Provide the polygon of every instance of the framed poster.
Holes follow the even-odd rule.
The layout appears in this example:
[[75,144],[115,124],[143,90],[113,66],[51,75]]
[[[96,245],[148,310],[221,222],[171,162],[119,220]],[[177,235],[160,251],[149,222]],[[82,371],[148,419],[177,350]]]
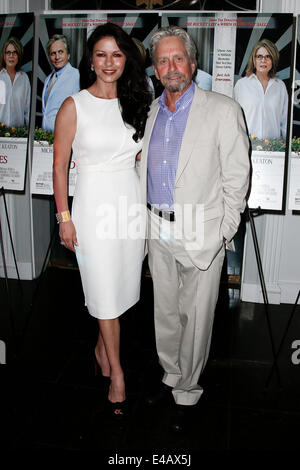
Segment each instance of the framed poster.
[[297,21],[296,59],[296,64],[294,81],[293,112],[292,135],[290,161],[289,187],[288,208],[294,211],[300,211],[300,16],[298,16]]
[[113,0],[90,0],[88,3],[84,0],[62,0],[51,0],[51,5],[52,9],[62,10],[66,10],[70,9],[75,10],[82,10],[86,9],[95,10],[135,10],[139,9],[142,10],[146,9],[151,10],[155,9],[158,10],[210,10],[257,10],[257,0],[233,0],[233,2],[216,0]]
[[[252,183],[250,197],[248,203],[251,208],[260,208],[266,211],[282,212],[285,193],[286,167],[286,144],[288,124],[287,120],[291,82],[291,65],[293,34],[293,14],[249,13],[224,12],[198,13],[192,12],[178,13],[162,12],[162,25],[175,24],[187,30],[196,44],[198,51],[198,66],[195,81],[199,87],[221,93],[234,98],[239,102],[244,111],[253,152],[252,163]],[[276,172],[276,185],[272,178]],[[268,160],[268,165],[261,164]]]
[[[38,69],[36,121],[34,140],[33,160],[31,180],[31,193],[36,194],[53,194],[52,179],[53,143],[53,133],[56,114],[63,101],[69,96],[77,92],[80,88],[78,67],[81,60],[86,39],[92,30],[99,25],[109,22],[115,23],[122,27],[130,36],[143,45],[146,51],[151,33],[158,28],[158,13],[126,13],[122,12],[104,13],[91,13],[85,12],[81,14],[53,14],[41,15],[39,29],[39,65]],[[69,177],[69,196],[73,196],[76,179],[76,162],[71,159]],[[55,57],[50,55],[55,52],[57,43],[65,54],[65,61],[60,64],[55,63]],[[58,77],[53,85],[51,85],[54,68],[57,72]],[[146,56],[145,68],[150,64],[149,56]],[[63,78],[68,68],[68,79]]]
[[24,191],[28,135],[28,128],[30,120],[33,44],[34,40],[34,18],[32,13],[0,15],[0,134],[0,187],[9,190]]

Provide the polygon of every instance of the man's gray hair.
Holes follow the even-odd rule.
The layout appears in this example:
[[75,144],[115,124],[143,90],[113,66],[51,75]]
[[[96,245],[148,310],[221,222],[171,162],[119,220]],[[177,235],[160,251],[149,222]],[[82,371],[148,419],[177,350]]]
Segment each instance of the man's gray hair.
[[153,64],[155,64],[155,58],[156,48],[159,41],[166,37],[174,36],[182,39],[185,45],[185,47],[191,62],[197,64],[197,50],[194,42],[191,37],[186,31],[181,28],[177,26],[172,25],[158,29],[152,36],[149,43],[149,51],[151,59]]
[[62,41],[64,44],[67,52],[69,55],[69,49],[67,37],[64,35],[58,34],[54,34],[49,40],[46,47],[47,47],[47,50],[48,56],[50,52],[50,48],[53,43],[58,40]]

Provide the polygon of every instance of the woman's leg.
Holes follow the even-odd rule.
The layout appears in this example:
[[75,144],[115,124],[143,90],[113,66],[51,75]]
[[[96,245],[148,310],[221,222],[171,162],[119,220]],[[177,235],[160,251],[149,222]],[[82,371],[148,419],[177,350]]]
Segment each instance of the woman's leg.
[[105,347],[102,334],[101,331],[100,325],[99,324],[99,329],[98,340],[95,349],[95,353],[96,359],[101,369],[103,377],[110,377],[110,366]]
[[110,366],[110,376],[111,382],[109,390],[108,399],[113,403],[125,401],[125,387],[124,376],[120,361],[120,329],[119,318],[114,319],[104,320],[99,320],[99,324],[106,352]]

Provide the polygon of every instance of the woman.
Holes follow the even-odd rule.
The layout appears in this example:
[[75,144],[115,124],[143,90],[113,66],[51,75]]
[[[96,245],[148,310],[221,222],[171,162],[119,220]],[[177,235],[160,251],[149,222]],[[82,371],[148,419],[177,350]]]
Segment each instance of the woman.
[[[80,271],[88,312],[99,320],[99,336],[95,350],[96,358],[104,376],[110,377],[108,400],[112,404],[113,414],[118,417],[123,414],[126,395],[124,377],[119,356],[120,326],[118,317],[139,300],[140,279],[144,242],[141,234],[125,232],[135,225],[137,214],[132,214],[132,219],[127,215],[139,201],[139,183],[135,167],[135,159],[141,149],[143,133],[151,98],[137,48],[127,34],[115,24],[107,24],[97,27],[88,39],[86,51],[80,65],[81,81],[87,88],[65,100],[57,115],[54,134],[54,153],[53,176],[54,192],[58,214],[61,241],[70,250],[75,250]],[[71,220],[67,203],[67,177],[71,146],[78,171]]]
[[253,47],[246,70],[246,77],[238,80],[234,88],[234,97],[240,104],[244,111],[247,123],[249,134],[253,135],[261,139],[275,139],[286,138],[286,133],[288,102],[288,96],[286,87],[283,81],[276,77],[276,72],[279,61],[279,53],[277,47],[269,39],[262,39]]
[[0,59],[0,122],[4,122],[8,126],[23,127],[24,125],[28,126],[29,121],[30,103],[30,95],[31,89],[29,80],[27,74],[21,70],[23,55],[23,47],[21,43],[17,38],[11,37],[4,43],[1,54]]

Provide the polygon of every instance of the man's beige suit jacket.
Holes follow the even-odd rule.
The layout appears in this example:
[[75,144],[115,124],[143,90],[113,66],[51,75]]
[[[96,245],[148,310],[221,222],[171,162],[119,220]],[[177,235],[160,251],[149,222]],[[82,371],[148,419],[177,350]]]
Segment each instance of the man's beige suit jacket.
[[[225,239],[229,245],[237,230],[240,222],[240,214],[244,211],[249,184],[249,170],[250,166],[249,151],[249,140],[242,111],[238,103],[224,95],[213,92],[201,90],[195,84],[195,92],[188,117],[180,151],[174,189],[174,206],[176,222],[180,228],[177,233],[182,233],[184,245],[192,261],[199,269],[206,270],[222,247]],[[152,103],[146,126],[140,168],[140,173],[142,196],[142,202],[147,204],[147,161],[149,144],[153,127],[159,109],[158,98]],[[195,237],[196,229],[199,236]],[[183,214],[187,221],[183,221]]]

